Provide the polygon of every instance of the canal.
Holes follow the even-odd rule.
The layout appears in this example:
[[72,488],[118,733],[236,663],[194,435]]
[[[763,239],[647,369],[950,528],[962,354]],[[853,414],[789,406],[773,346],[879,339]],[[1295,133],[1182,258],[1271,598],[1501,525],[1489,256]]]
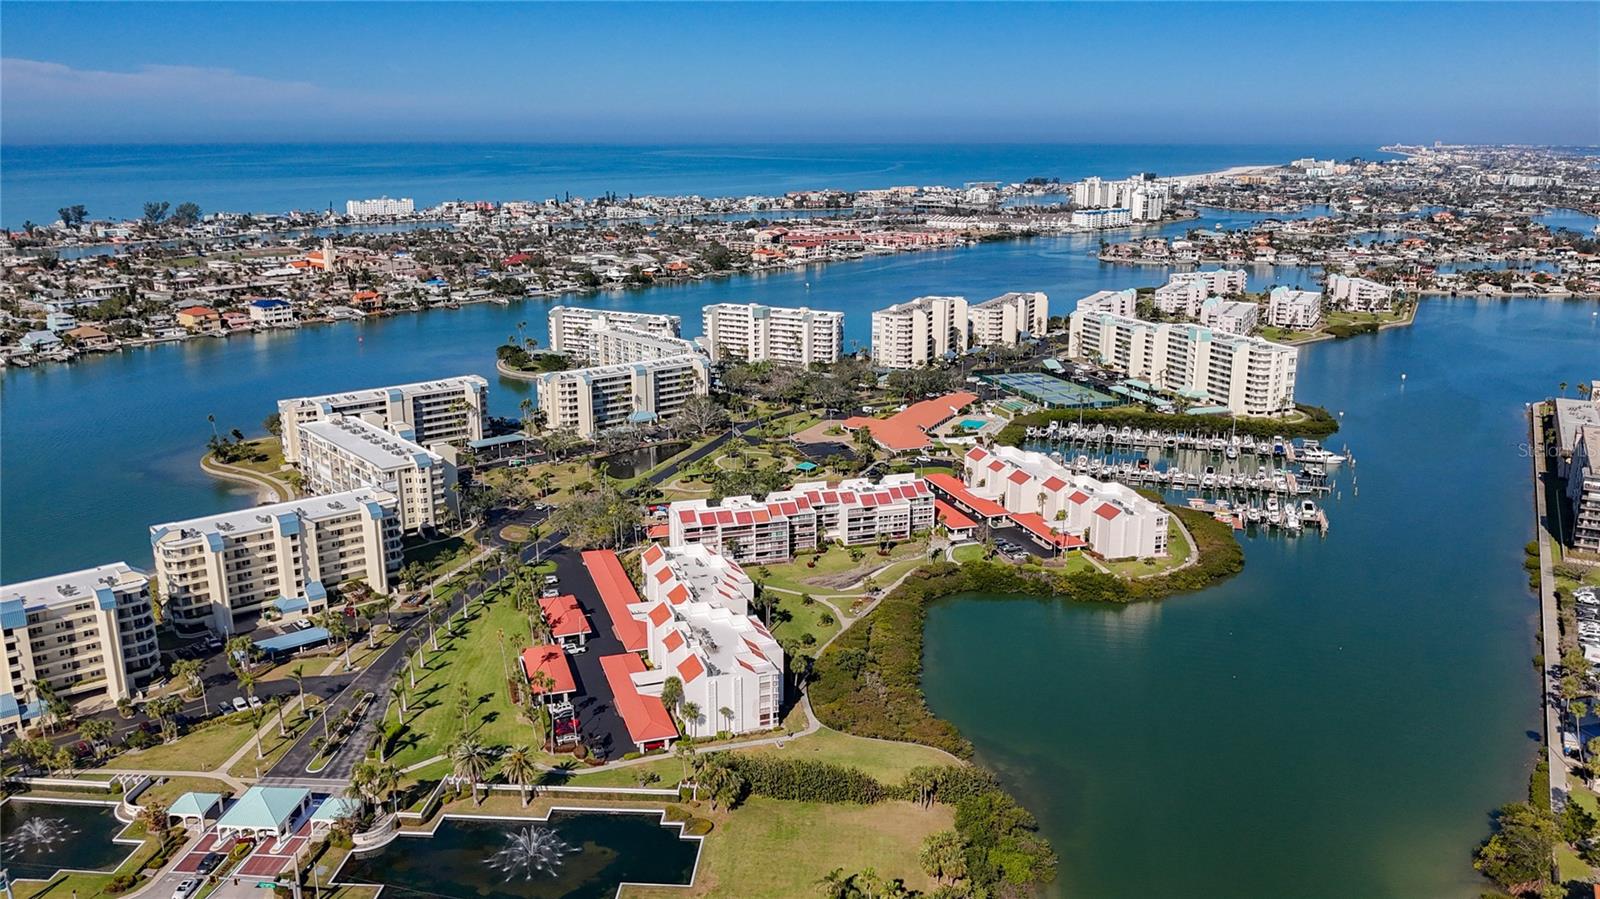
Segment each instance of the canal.
[[1333,524],[1328,538],[1247,537],[1244,573],[1200,594],[1121,609],[975,595],[936,604],[928,620],[923,684],[934,711],[956,723],[1038,818],[1062,857],[1060,896],[1409,897],[1476,896],[1485,886],[1472,872],[1470,852],[1487,833],[1492,809],[1524,797],[1540,729],[1534,653],[1536,603],[1522,568],[1522,547],[1532,536],[1524,403],[1600,372],[1600,304],[1485,300],[1425,301],[1415,327],[1307,347],[1300,358],[1300,395],[1343,414],[1344,430],[1329,443],[1350,446],[1359,464],[1340,475],[1340,495],[1325,501]]

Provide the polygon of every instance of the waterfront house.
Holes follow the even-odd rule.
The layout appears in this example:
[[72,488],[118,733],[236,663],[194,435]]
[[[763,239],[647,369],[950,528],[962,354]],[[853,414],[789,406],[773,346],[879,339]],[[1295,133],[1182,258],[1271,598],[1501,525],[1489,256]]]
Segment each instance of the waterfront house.
[[181,309],[176,313],[176,318],[179,325],[190,331],[201,331],[213,329],[220,323],[220,315],[216,310],[206,306],[195,305]]
[[83,325],[67,331],[64,336],[73,341],[81,348],[94,350],[111,348],[115,342],[111,335],[94,325]]
[[271,298],[258,298],[248,303],[248,313],[252,322],[265,327],[288,327],[295,324],[292,307],[286,300]]

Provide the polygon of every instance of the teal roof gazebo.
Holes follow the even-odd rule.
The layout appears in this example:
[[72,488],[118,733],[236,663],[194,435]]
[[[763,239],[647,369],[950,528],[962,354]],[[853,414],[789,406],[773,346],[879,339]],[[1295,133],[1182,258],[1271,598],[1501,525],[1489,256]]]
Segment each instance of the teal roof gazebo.
[[186,822],[192,818],[202,824],[209,818],[213,818],[219,815],[223,797],[220,793],[190,791],[179,796],[168,809],[167,816],[178,818]]
[[304,788],[252,786],[229,807],[217,824],[218,830],[224,832],[270,833],[283,834],[310,800],[310,792]]

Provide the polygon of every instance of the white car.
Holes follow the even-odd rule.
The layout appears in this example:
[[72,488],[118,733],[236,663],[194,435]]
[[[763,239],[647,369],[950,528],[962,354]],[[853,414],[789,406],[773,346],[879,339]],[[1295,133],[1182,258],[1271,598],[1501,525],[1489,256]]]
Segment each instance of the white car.
[[314,626],[310,620],[302,618],[297,620],[293,623],[293,627],[302,631],[311,629]]
[[188,899],[196,893],[200,885],[199,879],[190,878],[182,881],[174,891],[172,895],[172,899]]
[[231,701],[231,707],[237,712],[245,712],[250,708],[243,697],[234,697]]
[[263,704],[262,700],[258,696],[251,695],[246,698],[248,707],[254,709],[261,708]]

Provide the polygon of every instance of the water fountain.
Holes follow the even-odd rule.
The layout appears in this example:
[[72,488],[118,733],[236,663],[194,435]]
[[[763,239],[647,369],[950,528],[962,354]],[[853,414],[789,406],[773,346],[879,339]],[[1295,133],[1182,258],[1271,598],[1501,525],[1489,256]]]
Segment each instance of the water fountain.
[[23,822],[0,842],[0,846],[8,856],[25,854],[34,855],[41,854],[64,842],[78,831],[62,818],[32,817]]
[[553,829],[531,826],[507,833],[505,846],[489,858],[488,865],[503,874],[507,882],[520,873],[524,880],[532,880],[537,873],[555,876],[565,856],[580,851],[563,840]]

